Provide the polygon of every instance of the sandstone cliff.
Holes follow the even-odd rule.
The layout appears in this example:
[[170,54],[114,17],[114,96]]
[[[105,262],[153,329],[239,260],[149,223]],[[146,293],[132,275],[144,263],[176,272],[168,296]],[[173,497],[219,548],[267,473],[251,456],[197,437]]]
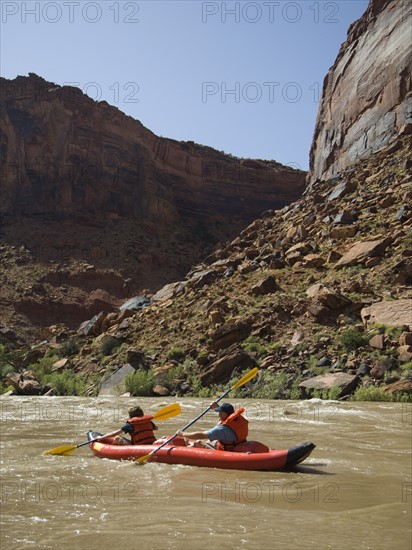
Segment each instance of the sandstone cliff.
[[165,224],[170,222],[182,223],[202,220],[211,226],[216,222],[227,226],[235,221],[231,230],[239,230],[267,208],[281,207],[299,197],[304,189],[305,174],[274,162],[241,160],[200,145],[158,137],[140,123],[105,102],[96,102],[75,88],[57,86],[32,74],[28,77],[19,77],[12,81],[1,79],[2,93],[1,132],[1,158],[3,171],[0,213],[10,215],[44,215],[49,218],[75,218],[79,221],[126,218]]
[[310,155],[310,181],[324,180],[363,159],[369,158],[372,154],[395,139],[398,134],[410,133],[412,124],[411,79],[412,53],[411,44],[412,4],[403,0],[371,0],[365,14],[349,28],[346,42],[342,45],[336,61],[325,77]]

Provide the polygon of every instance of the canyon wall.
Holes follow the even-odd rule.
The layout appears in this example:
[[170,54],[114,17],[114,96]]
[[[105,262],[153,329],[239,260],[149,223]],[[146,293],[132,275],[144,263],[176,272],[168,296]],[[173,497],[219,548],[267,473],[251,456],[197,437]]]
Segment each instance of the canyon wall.
[[335,62],[329,71],[324,81],[322,97],[318,113],[310,155],[310,181],[327,179],[358,162],[371,156],[374,152],[391,143],[399,135],[410,133],[412,124],[411,81],[412,51],[411,45],[412,33],[412,2],[405,0],[371,0],[364,15],[350,26],[347,39],[342,45]]
[[14,80],[1,79],[2,95],[1,127],[0,131],[2,174],[0,212],[4,215],[43,216],[82,220],[130,218],[163,224],[170,222],[198,223],[200,219],[212,226],[215,221],[226,225],[235,224],[239,230],[267,209],[281,207],[297,199],[304,191],[305,173],[270,161],[241,160],[193,142],[180,142],[157,136],[137,121],[104,102],[95,102],[76,88],[57,86],[31,73],[28,77],[19,77]]

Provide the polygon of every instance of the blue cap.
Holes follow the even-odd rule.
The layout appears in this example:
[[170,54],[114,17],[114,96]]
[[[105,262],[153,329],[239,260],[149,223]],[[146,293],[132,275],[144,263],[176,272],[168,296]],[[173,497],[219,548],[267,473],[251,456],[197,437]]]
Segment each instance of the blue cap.
[[227,414],[228,415],[230,415],[234,413],[234,407],[229,403],[224,403],[218,407],[213,410],[216,412],[223,412]]

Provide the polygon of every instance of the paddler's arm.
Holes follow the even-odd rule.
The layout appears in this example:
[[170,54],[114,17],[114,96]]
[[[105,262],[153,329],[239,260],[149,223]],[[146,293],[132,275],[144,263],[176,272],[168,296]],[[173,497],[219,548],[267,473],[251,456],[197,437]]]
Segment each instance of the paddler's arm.
[[120,434],[124,430],[120,429],[118,430],[109,434],[102,435],[99,437],[93,438],[97,441],[98,441],[105,438],[110,437],[114,437]]
[[180,430],[178,430],[175,435],[185,437],[189,439],[209,439],[207,432],[187,432]]

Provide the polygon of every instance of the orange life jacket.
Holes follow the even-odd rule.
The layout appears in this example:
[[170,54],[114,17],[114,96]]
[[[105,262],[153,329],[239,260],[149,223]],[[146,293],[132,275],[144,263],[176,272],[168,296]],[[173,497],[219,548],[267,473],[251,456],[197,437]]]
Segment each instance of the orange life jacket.
[[139,417],[135,417],[128,419],[128,422],[133,425],[134,431],[131,435],[132,444],[138,445],[151,444],[156,440],[154,433],[154,429],[156,429],[156,425],[150,420],[154,417],[151,415],[146,415]]
[[224,450],[228,451],[232,450],[237,444],[245,442],[248,434],[248,420],[241,415],[245,410],[244,408],[240,408],[233,413],[224,421],[221,424],[229,427],[235,432],[236,436],[236,443],[231,443],[219,442],[217,446],[217,450]]

